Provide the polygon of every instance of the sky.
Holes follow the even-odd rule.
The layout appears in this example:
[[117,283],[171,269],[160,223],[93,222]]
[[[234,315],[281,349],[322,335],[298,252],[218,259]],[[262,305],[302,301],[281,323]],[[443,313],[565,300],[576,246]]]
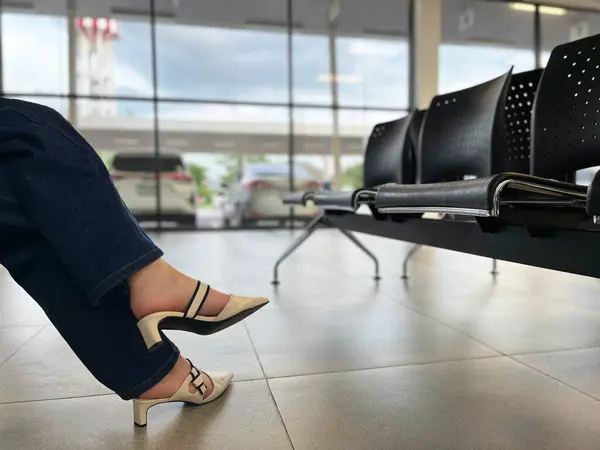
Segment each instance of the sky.
[[[288,103],[287,35],[281,32],[192,26],[168,23],[157,26],[157,66],[158,96],[168,98],[284,103]],[[341,124],[356,124],[368,128],[376,123],[402,116],[408,105],[408,44],[403,40],[339,37],[336,44],[339,81],[339,102],[341,106],[368,107],[374,111],[341,110],[340,117]],[[2,43],[5,92],[42,93],[68,93],[68,58],[67,23],[65,17],[6,13],[2,17]],[[533,52],[521,49],[468,45],[455,45],[444,43],[439,50],[439,92],[443,93],[464,88],[498,76],[514,65],[516,72],[533,69],[534,63]],[[150,35],[150,26],[147,22],[119,21],[119,38],[114,43],[114,62],[112,75],[115,85],[114,94],[145,98],[153,95]],[[295,103],[326,106],[331,104],[329,77],[328,39],[324,36],[297,34],[293,40],[293,99]],[[159,111],[159,119],[288,123],[287,109],[283,107],[240,106],[162,102]],[[330,124],[332,120],[331,110],[324,108],[298,108],[295,113],[295,123]],[[152,104],[147,101],[118,101],[117,115],[152,118]],[[66,101],[58,99],[40,99],[39,103],[45,103],[65,113]],[[394,108],[398,111],[376,111],[376,108]],[[208,165],[218,164],[213,156]]]
[[[287,50],[287,34],[255,30],[213,28],[164,23],[157,27],[157,65],[158,93],[160,97],[283,103],[288,103]],[[7,13],[3,15],[2,36],[4,67],[4,91],[27,92],[64,93],[68,91],[66,18],[61,17]],[[340,105],[375,108],[396,108],[400,110],[408,107],[408,47],[405,40],[339,37],[337,43]],[[443,44],[440,49],[439,72],[439,88],[442,93],[466,87],[499,75],[513,65],[516,71],[532,69],[534,64],[532,51],[511,48]],[[116,85],[116,95],[148,97],[153,95],[150,37],[150,26],[147,22],[119,21],[119,38],[114,42],[115,58],[113,77]],[[330,87],[326,77],[329,72],[328,41],[325,36],[296,34],[293,41],[293,102],[302,104],[329,105],[331,101]],[[199,118],[195,115],[196,107],[174,110],[166,104],[161,114],[173,114],[175,118]],[[123,114],[145,112],[144,105],[129,104],[119,109]]]

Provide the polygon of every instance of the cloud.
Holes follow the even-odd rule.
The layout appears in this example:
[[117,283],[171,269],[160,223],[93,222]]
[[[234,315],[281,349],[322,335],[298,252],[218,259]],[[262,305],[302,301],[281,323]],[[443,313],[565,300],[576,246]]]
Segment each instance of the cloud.
[[[157,53],[159,96],[214,100],[228,100],[258,102],[288,102],[287,34],[281,32],[188,26],[163,23],[157,27]],[[68,73],[67,24],[65,18],[26,14],[5,14],[3,18],[3,42],[6,91],[64,93],[68,92]],[[404,67],[408,65],[404,41],[374,40],[342,38],[338,42],[338,65],[340,73],[355,73],[360,75],[362,82],[352,86],[340,85],[340,98],[342,105],[397,106],[406,107],[407,82]],[[114,60],[113,77],[117,95],[153,97],[150,28],[149,23],[141,21],[121,21],[119,38],[114,43]],[[326,36],[298,34],[294,38],[294,102],[327,105],[331,103],[330,86],[319,81],[319,76],[329,72],[328,42]],[[131,104],[118,110],[136,115],[147,108]]]
[[383,41],[375,42],[363,39],[352,39],[348,47],[348,53],[352,55],[367,56],[383,58],[392,58],[396,57],[400,54],[401,50],[397,44],[397,42],[389,42]]
[[519,72],[533,69],[535,64],[533,51],[523,49],[500,47],[450,44],[443,44],[440,49],[439,82],[439,93],[446,93],[470,87],[506,73],[514,64],[514,71]]
[[200,104],[165,103],[160,105],[159,112],[159,119],[164,120],[195,121],[208,122],[247,122],[287,123],[289,115],[286,107],[272,107],[244,105]]
[[134,68],[126,64],[119,60],[117,60],[115,66],[114,74],[115,84],[121,92],[126,92],[130,95],[146,97],[152,97],[154,93],[153,85],[149,79]]
[[53,93],[66,93],[68,89],[68,63],[67,30],[66,19],[61,17],[39,16],[31,14],[23,14],[3,13],[2,18],[2,60],[4,88],[4,92]]

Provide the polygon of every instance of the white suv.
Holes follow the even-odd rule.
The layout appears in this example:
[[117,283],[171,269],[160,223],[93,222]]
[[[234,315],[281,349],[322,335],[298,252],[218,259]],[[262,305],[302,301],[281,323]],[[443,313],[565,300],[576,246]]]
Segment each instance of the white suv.
[[196,226],[196,199],[197,191],[195,179],[186,171],[183,160],[178,153],[162,153],[157,159],[153,152],[143,153],[117,153],[110,164],[109,169],[115,185],[124,202],[139,221],[156,221],[157,209],[157,189],[156,168],[158,168],[160,183],[160,202],[161,220],[176,222],[181,225],[188,226]]

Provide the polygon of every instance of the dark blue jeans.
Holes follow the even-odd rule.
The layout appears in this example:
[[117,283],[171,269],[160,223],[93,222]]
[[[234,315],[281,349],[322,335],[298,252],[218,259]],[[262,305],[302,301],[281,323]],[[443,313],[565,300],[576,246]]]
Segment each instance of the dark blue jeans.
[[135,398],[161,380],[173,367],[179,354],[178,348],[169,341],[155,352],[148,351],[137,328],[136,320],[130,308],[130,298],[126,280],[132,274],[161,257],[163,253],[142,230],[122,201],[102,160],[80,134],[56,111],[33,103],[0,98],[0,263],[43,309],[63,337],[86,366],[99,381],[125,399]]

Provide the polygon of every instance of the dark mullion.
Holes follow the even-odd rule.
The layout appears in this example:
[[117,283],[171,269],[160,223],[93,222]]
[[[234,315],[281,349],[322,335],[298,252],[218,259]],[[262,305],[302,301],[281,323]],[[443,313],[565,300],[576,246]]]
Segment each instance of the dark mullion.
[[2,42],[2,31],[3,13],[2,0],[0,0],[0,97],[4,96],[3,74],[3,63]]
[[150,0],[150,15],[151,37],[151,51],[152,73],[152,78],[153,94],[152,98],[153,106],[155,153],[155,170],[156,204],[156,211],[157,227],[159,231],[163,230],[161,217],[162,209],[160,191],[161,193],[161,184],[159,167],[160,149],[160,137],[158,111],[158,88],[156,42],[156,0]]
[[[287,48],[288,70],[288,124],[289,128],[288,139],[288,154],[289,174],[288,179],[290,192],[294,192],[294,166],[295,148],[294,105],[294,76],[293,53],[293,0],[287,0]],[[289,227],[292,231],[294,228],[295,217],[293,207],[289,207]]]
[[416,74],[415,72],[416,54],[414,46],[415,40],[415,27],[414,20],[415,0],[410,0],[408,7],[408,26],[409,64],[409,87],[408,85],[409,93],[409,111],[413,111],[417,109],[415,94],[415,90],[416,82],[415,78]]
[[535,61],[537,69],[542,68],[542,47],[541,24],[541,18],[540,5],[535,5],[534,18],[534,43]]

